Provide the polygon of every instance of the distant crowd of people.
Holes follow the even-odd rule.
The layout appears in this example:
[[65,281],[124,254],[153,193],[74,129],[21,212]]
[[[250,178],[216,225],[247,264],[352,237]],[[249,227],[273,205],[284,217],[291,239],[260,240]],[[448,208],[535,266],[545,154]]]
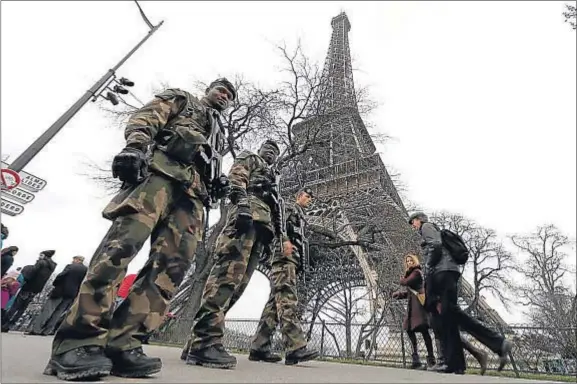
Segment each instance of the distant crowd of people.
[[[57,264],[53,259],[55,250],[46,250],[41,252],[36,263],[11,269],[19,250],[18,246],[10,246],[1,250],[1,306],[2,310],[1,317],[1,332],[7,332],[16,325],[28,308],[30,304],[43,290],[56,268]],[[38,335],[53,335],[63,319],[78,293],[79,288],[87,272],[83,256],[74,256],[71,262],[53,279],[51,291],[40,312],[32,321],[29,334]],[[9,234],[8,228],[2,223],[2,243],[8,238]]]

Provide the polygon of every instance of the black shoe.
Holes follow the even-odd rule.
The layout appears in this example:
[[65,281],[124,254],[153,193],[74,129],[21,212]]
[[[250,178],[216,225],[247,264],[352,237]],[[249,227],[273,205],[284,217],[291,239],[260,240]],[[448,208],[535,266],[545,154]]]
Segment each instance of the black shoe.
[[291,352],[287,353],[285,357],[285,365],[294,365],[300,363],[298,362],[303,362],[315,359],[319,356],[319,351],[315,350],[309,350],[305,347],[301,348]]
[[508,340],[504,340],[501,348],[501,352],[499,355],[499,365],[497,371],[501,371],[508,362],[509,361],[509,357],[508,356],[513,347],[512,343]]
[[228,353],[221,344],[217,344],[202,349],[194,350],[193,349],[189,350],[186,360],[186,364],[193,365],[199,365],[211,368],[218,368],[225,369],[234,368],[237,362],[236,358]]
[[248,359],[252,361],[262,361],[271,363],[275,363],[281,361],[282,357],[269,351],[252,350],[251,348]]
[[412,360],[411,369],[420,369],[422,368],[422,364],[420,360],[420,358],[418,354],[413,354],[412,356]]
[[442,371],[439,372],[444,373],[450,373],[454,374],[463,375],[465,374],[465,370],[460,368],[454,369],[456,368],[450,368],[446,366],[446,368]]
[[90,380],[95,379],[109,375],[112,368],[112,361],[105,356],[103,348],[98,346],[83,346],[52,357],[51,358],[42,374],[56,376],[58,379],[63,380],[72,381],[81,379],[84,380]]
[[129,378],[142,378],[159,372],[163,366],[160,358],[154,357],[148,357],[143,351],[141,346],[133,349],[124,351],[109,349],[106,350],[106,355],[112,360],[113,366],[111,372],[112,375]]
[[427,365],[425,369],[429,370],[436,365],[436,360],[434,356],[428,356],[427,359]]

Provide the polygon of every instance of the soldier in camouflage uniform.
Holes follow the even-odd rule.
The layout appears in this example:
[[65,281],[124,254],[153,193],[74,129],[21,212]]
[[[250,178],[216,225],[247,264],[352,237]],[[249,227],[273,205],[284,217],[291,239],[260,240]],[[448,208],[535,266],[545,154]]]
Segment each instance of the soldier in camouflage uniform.
[[[253,247],[249,260],[246,271],[239,286],[235,291],[228,306],[224,311],[224,316],[225,318],[229,310],[233,308],[233,307],[243,294],[253,274],[257,267],[262,256],[263,250],[262,244]],[[186,361],[191,344],[192,344],[194,335],[192,335],[186,342],[180,356],[181,360]],[[211,286],[215,284],[216,280],[216,275],[210,275],[206,282],[205,286]]]
[[244,278],[251,275],[257,264],[254,258],[260,258],[260,252],[254,252],[255,247],[270,247],[275,235],[282,238],[284,252],[289,256],[292,252],[292,246],[285,234],[279,233],[281,228],[277,225],[279,216],[278,191],[275,182],[275,174],[271,166],[279,155],[279,148],[275,142],[269,140],[262,145],[257,155],[246,150],[238,155],[229,173],[231,189],[230,196],[231,203],[225,227],[219,236],[215,247],[217,259],[204,291],[202,304],[196,315],[196,323],[193,328],[186,363],[219,368],[231,368],[236,366],[236,358],[227,353],[222,344],[225,314],[230,306],[231,300]]
[[278,324],[280,323],[284,346],[287,352],[285,356],[285,365],[292,365],[317,358],[320,352],[313,350],[307,350],[307,343],[300,325],[297,308],[298,304],[297,289],[297,272],[306,267],[305,257],[307,252],[304,235],[305,223],[303,209],[309,206],[313,197],[311,188],[305,188],[298,193],[294,204],[287,207],[285,219],[287,235],[294,247],[294,252],[288,257],[279,252],[275,252],[272,258],[271,283],[271,291],[260,320],[250,351],[249,360],[255,361],[276,362],[280,361],[282,357],[270,352],[272,337]]
[[[87,275],[69,312],[56,334],[53,342],[52,355],[44,373],[66,380],[89,379],[105,376],[111,373],[123,377],[142,377],[161,371],[161,359],[145,356],[140,341],[161,324],[173,295],[193,261],[197,246],[203,235],[204,208],[227,193],[227,176],[215,175],[212,167],[223,142],[220,114],[236,96],[236,91],[229,81],[223,78],[212,82],[201,100],[182,90],[170,89],[162,93],[130,117],[125,131],[126,147],[113,159],[112,174],[123,182],[122,188],[103,211],[103,216],[113,223],[92,258]],[[128,266],[150,236],[151,248],[149,259],[138,275],[126,299],[111,313],[117,287],[124,277]]]

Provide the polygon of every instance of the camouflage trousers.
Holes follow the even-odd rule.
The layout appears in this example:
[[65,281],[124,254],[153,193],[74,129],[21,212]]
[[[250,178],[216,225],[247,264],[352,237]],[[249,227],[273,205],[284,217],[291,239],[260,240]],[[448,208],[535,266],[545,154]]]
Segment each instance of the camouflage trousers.
[[[244,292],[249,283],[252,276],[258,265],[260,256],[262,252],[262,244],[258,243],[254,245],[248,262],[246,271],[244,275],[238,288],[234,292],[228,307],[224,310],[224,314],[225,318],[230,309],[233,308],[236,303],[240,298]],[[189,337],[184,346],[182,351],[188,352],[192,343],[194,339],[194,334]],[[205,286],[213,286],[216,282],[216,275],[211,274],[207,280]]]
[[272,338],[278,324],[280,324],[284,347],[287,352],[291,352],[306,346],[307,344],[299,319],[297,308],[298,307],[296,265],[291,262],[276,262],[272,264],[271,279],[271,290],[268,301],[265,306],[254,337],[252,342],[251,349],[259,351],[270,351]]
[[[95,345],[121,350],[130,350],[141,346],[141,340],[160,326],[168,309],[168,305],[194,259],[195,251],[203,233],[204,206],[200,200],[187,195],[182,186],[154,173],[138,185],[121,191],[104,210],[103,216],[114,222],[93,256],[85,279],[72,306],[54,338],[52,353],[57,355],[82,346]],[[112,313],[111,309],[119,286],[126,273],[129,263],[135,257],[150,236],[151,247],[148,261],[140,271],[128,295]]]
[[216,248],[216,254],[217,260],[205,287],[201,306],[196,315],[196,322],[192,329],[190,349],[196,350],[222,343],[225,325],[225,314],[229,309],[234,296],[238,301],[258,263],[261,248],[272,240],[272,227],[257,222],[244,234],[237,238],[235,227],[236,210],[232,209],[229,213],[227,224],[217,241]]

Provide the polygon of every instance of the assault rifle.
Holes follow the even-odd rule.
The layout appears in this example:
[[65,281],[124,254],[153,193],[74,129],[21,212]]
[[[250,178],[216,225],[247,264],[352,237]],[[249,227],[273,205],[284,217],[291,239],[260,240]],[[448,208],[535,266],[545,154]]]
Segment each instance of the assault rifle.
[[274,177],[274,182],[271,186],[271,196],[273,200],[273,212],[272,210],[273,218],[273,223],[275,231],[275,234],[279,243],[281,254],[283,251],[283,244],[282,237],[285,232],[286,234],[285,207],[284,200],[281,195],[280,190],[281,174],[276,165],[270,169]]
[[201,152],[201,156],[205,163],[204,173],[205,183],[209,195],[207,201],[205,202],[206,210],[205,227],[203,235],[203,241],[206,241],[206,234],[209,228],[209,222],[210,210],[218,208],[220,199],[228,194],[228,178],[221,178],[222,172],[222,157],[221,152],[224,148],[224,138],[225,130],[218,113],[214,113],[211,117],[212,127],[210,135],[207,140],[210,147],[210,158],[205,152]]

